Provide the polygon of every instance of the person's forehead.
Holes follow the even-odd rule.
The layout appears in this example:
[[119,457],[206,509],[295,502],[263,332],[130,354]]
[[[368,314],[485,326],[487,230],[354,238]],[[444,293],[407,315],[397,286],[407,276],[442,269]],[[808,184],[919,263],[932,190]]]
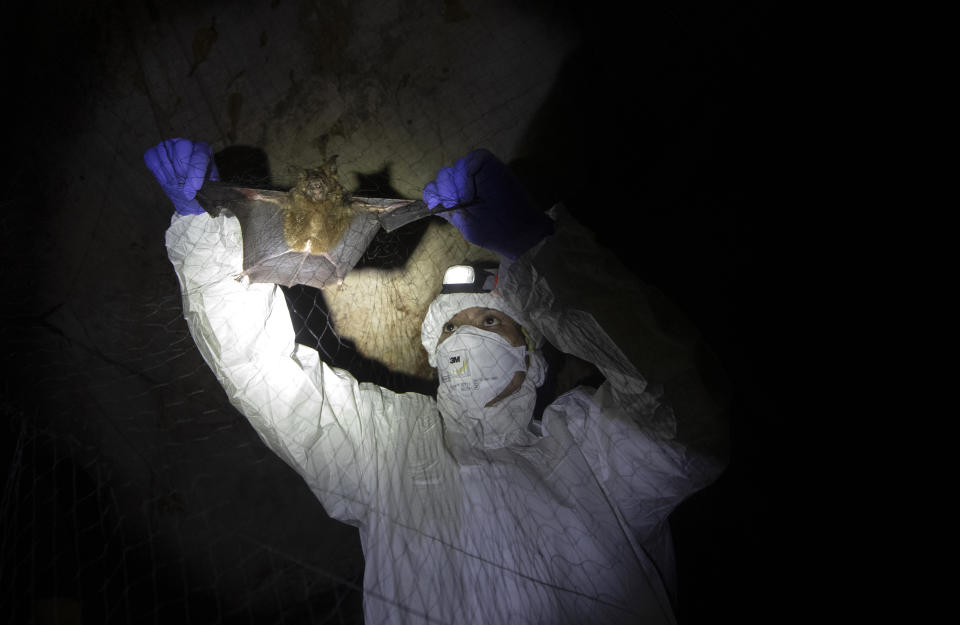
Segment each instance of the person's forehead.
[[467,319],[471,319],[485,316],[489,314],[493,314],[508,319],[512,319],[509,315],[497,309],[484,307],[470,307],[459,312],[449,320],[452,321]]

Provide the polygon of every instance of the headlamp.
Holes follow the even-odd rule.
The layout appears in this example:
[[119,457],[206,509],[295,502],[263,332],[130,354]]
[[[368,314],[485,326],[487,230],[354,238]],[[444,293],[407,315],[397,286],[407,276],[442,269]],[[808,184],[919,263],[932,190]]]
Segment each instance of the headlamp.
[[444,274],[441,294],[460,293],[487,293],[493,291],[497,284],[498,270],[497,266],[487,266],[480,264],[471,265],[454,265],[449,267]]

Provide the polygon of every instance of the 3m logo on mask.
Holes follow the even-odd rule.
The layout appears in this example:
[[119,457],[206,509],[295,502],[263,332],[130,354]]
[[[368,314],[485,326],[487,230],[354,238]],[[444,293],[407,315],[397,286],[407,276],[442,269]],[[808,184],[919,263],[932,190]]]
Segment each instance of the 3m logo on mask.
[[449,355],[448,371],[452,376],[463,377],[468,375],[468,359],[466,351],[459,351]]
[[437,346],[438,375],[440,380],[440,394],[446,392],[457,395],[464,401],[478,408],[482,407],[506,387],[517,371],[526,371],[526,346],[513,346],[504,338],[498,334],[468,325],[460,327],[450,336]]

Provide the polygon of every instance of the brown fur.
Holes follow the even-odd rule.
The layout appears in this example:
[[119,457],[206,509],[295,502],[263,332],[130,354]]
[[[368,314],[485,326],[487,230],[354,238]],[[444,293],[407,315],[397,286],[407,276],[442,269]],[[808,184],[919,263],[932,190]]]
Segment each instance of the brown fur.
[[319,254],[333,250],[356,215],[356,211],[347,202],[348,194],[339,181],[334,156],[318,168],[306,170],[300,174],[298,183],[290,192],[289,209],[286,214],[284,232],[287,243],[291,249]]

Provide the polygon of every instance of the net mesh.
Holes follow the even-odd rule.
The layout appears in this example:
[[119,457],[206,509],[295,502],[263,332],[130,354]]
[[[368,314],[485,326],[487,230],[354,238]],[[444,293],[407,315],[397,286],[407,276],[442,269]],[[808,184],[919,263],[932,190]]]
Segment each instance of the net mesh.
[[[616,32],[598,38],[564,3],[382,2],[121,3],[103,0],[49,14],[41,2],[5,19],[5,58],[27,58],[18,105],[46,123],[12,130],[18,159],[5,167],[12,181],[1,218],[3,265],[16,268],[29,257],[29,271],[4,272],[3,476],[0,515],[0,621],[16,623],[361,623],[364,593],[410,614],[444,615],[430,597],[467,596],[468,583],[497,587],[507,596],[526,588],[528,610],[581,612],[585,605],[615,605],[600,587],[556,599],[548,573],[505,561],[494,533],[521,527],[517,557],[539,563],[545,526],[560,535],[578,525],[545,513],[526,518],[519,512],[540,496],[568,502],[572,496],[520,469],[510,491],[489,480],[476,487],[486,524],[424,492],[401,518],[393,501],[370,518],[391,518],[395,541],[376,566],[407,564],[406,577],[398,587],[364,585],[364,557],[356,529],[331,519],[287,457],[269,450],[205,362],[184,321],[181,288],[162,243],[172,208],[141,161],[144,149],[171,136],[210,141],[224,180],[279,189],[292,188],[300,172],[337,154],[343,183],[358,196],[416,198],[436,172],[473,148],[485,147],[512,164],[541,207],[562,199],[585,206],[613,181],[628,181],[653,205],[684,184],[687,167],[697,160],[697,141],[678,128],[669,166],[636,182],[632,144],[666,144],[650,122],[697,109],[696,85],[656,77],[674,38],[701,37],[678,26],[686,18],[649,8],[642,38]],[[376,235],[343,285],[282,287],[282,298],[299,344],[316,350],[322,361],[389,390],[436,397],[438,381],[419,344],[419,324],[448,264],[487,258],[435,218]],[[625,80],[624,63],[593,64],[597,41],[608,59],[640,45],[648,61],[633,70],[674,90],[670,100],[644,103],[602,95]],[[428,565],[465,554],[484,563],[483,577],[426,580]],[[695,48],[733,57],[727,41],[706,37]],[[480,616],[502,604],[475,593],[469,609]],[[640,265],[662,265],[661,247],[635,251]],[[607,579],[583,557],[570,567],[577,575]],[[601,381],[588,366],[558,384]],[[6,30],[22,24],[44,25],[27,41]],[[724,227],[707,227],[723,247],[735,244]],[[735,25],[745,18],[733,11],[708,17]],[[585,208],[577,215],[594,226],[603,218]],[[570,540],[607,550],[590,535]],[[594,479],[583,464],[571,475],[580,480]],[[548,344],[547,357],[558,366],[565,359]],[[449,533],[469,526],[469,544]],[[595,131],[581,122],[586,109],[594,114]],[[410,493],[410,484],[399,481],[395,493]],[[436,478],[423,466],[417,480]],[[385,344],[404,346],[384,357]],[[437,518],[457,521],[436,530]],[[581,511],[601,502],[579,500]],[[694,55],[671,62],[695,64]],[[335,455],[360,453],[344,446]]]

